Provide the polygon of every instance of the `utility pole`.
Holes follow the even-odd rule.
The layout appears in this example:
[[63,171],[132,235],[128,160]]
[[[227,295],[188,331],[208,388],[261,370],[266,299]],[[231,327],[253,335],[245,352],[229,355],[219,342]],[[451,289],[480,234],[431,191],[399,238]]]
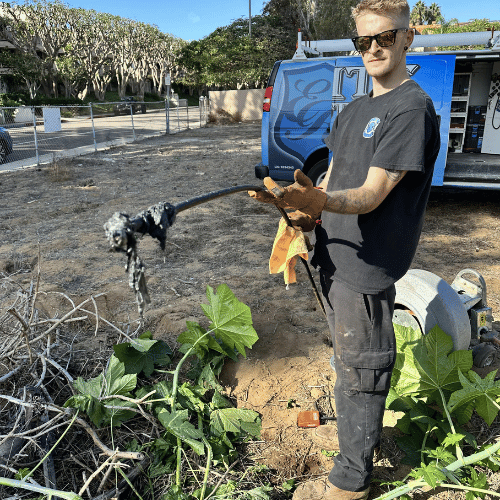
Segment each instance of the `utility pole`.
[[251,0],[249,0],[249,37],[251,37]]

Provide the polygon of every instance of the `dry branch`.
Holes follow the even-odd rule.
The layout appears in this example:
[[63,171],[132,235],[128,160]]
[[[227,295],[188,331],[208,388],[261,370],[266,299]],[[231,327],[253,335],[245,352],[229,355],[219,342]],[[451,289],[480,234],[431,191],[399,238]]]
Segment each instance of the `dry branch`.
[[102,450],[105,455],[110,456],[115,456],[120,459],[144,460],[145,456],[143,453],[137,452],[119,452],[111,449],[104,445],[94,431],[83,419],[78,418],[74,421],[84,428],[91,437],[96,445]]

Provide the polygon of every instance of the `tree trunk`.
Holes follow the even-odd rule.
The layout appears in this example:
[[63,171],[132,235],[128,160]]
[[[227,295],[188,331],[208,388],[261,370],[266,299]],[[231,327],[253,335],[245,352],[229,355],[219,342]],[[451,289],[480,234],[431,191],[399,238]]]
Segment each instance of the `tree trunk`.
[[83,101],[87,96],[89,92],[89,85],[87,82],[84,89],[78,93],[78,98],[82,100]]

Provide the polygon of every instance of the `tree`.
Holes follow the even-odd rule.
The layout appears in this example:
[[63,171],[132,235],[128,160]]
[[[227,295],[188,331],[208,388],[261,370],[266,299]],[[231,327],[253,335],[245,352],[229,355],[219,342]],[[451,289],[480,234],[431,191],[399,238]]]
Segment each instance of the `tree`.
[[85,70],[78,57],[77,58],[71,44],[68,44],[64,49],[65,54],[59,57],[56,61],[57,75],[64,85],[66,98],[72,97],[81,92],[85,88],[87,79],[86,78]]
[[113,69],[109,41],[113,34],[111,23],[111,14],[99,13],[94,10],[74,9],[71,26],[72,37],[71,42],[71,53],[82,72],[83,82],[79,95],[81,99],[85,98],[91,88],[93,88],[95,96],[100,101],[104,100],[105,93],[113,75]]
[[10,40],[21,53],[30,54],[32,58],[38,58],[43,68],[42,76],[46,91],[57,97],[58,93],[55,62],[71,38],[70,22],[71,12],[70,8],[59,0],[50,1],[44,0],[25,0],[25,3],[3,3],[5,15],[10,21],[10,28],[12,35]]
[[433,24],[440,21],[444,20],[444,19],[441,13],[441,9],[439,5],[435,2],[430,5],[430,6],[427,10],[426,15],[426,19],[428,23],[429,24]]
[[332,39],[350,37],[354,31],[354,22],[351,15],[351,9],[359,2],[356,0],[270,0],[264,5],[263,14],[270,14],[279,17],[283,22],[282,27],[296,34],[298,27],[302,30],[305,36],[314,39]]
[[189,43],[180,50],[179,65],[185,74],[179,81],[185,85],[194,86],[200,89],[204,87],[218,87],[234,89],[245,88],[259,88],[264,86],[276,60],[291,58],[295,49],[295,37],[290,32],[286,32],[274,16],[264,15],[252,16],[252,37],[248,37],[248,19],[240,18],[228,26],[219,28],[203,39]]
[[422,0],[418,0],[412,10],[410,14],[410,20],[412,24],[417,25],[422,25],[427,18],[427,13],[428,9],[425,4]]
[[178,67],[176,63],[176,55],[181,47],[187,45],[186,42],[169,34],[163,33],[155,26],[149,26],[149,30],[150,42],[144,55],[144,58],[147,62],[149,69],[149,74],[153,82],[154,92],[159,96],[161,94],[166,73],[169,73],[174,79],[177,75]]
[[[459,24],[457,19],[455,17],[449,21],[443,22],[439,28],[428,28],[422,33],[425,34],[452,33],[475,32],[485,31],[493,28],[495,31],[500,30],[500,22],[496,21],[491,21],[487,19],[474,19],[465,24]],[[462,46],[450,46],[448,47],[439,47],[438,50],[446,51],[451,50],[479,50],[484,49],[484,46],[470,46],[466,47]]]
[[36,97],[38,89],[40,87],[43,75],[43,67],[41,61],[38,57],[34,56],[28,51],[19,50],[16,52],[4,51],[0,52],[0,65],[9,69],[13,75],[21,77],[24,81],[28,90],[31,101]]

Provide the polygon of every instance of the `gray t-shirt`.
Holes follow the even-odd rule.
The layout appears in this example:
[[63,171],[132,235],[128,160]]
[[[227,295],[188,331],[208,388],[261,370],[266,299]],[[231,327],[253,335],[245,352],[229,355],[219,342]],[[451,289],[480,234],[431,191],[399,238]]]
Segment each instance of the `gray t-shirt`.
[[371,294],[385,290],[406,273],[414,256],[422,228],[425,209],[430,191],[434,164],[440,149],[439,124],[432,101],[415,81],[409,80],[389,92],[377,97],[363,96],[350,103],[337,117],[325,143],[333,153],[333,168],[326,191],[333,191],[359,187],[365,182],[370,166],[408,172],[380,205],[370,213],[358,215],[340,214],[323,211],[321,225],[316,227],[316,243],[312,263],[357,292]]

